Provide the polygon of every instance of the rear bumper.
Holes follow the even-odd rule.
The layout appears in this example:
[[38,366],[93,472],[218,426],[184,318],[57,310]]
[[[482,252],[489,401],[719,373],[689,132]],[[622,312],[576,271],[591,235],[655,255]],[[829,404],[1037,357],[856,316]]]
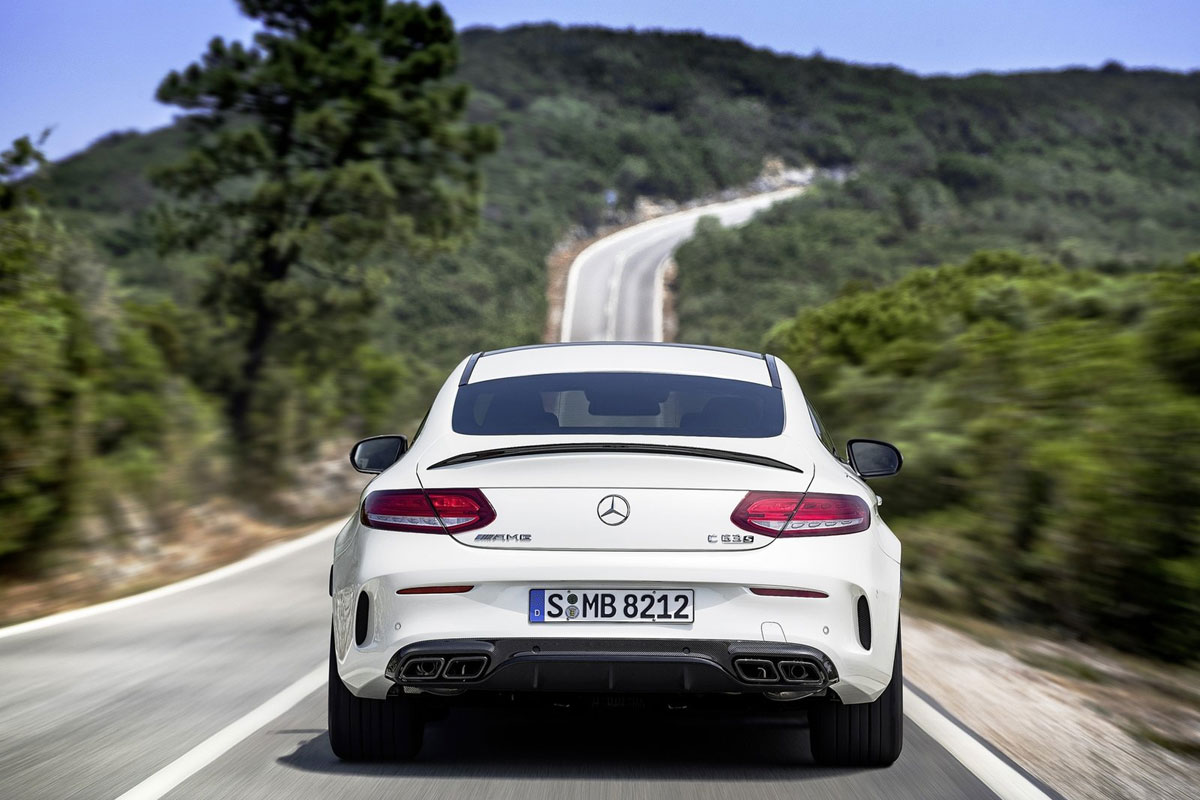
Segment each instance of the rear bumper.
[[[525,642],[529,653],[538,641],[566,640],[559,657],[534,659],[527,654],[500,670],[496,668],[517,652],[487,658],[488,687],[513,691],[553,675],[588,672],[587,686],[603,683],[613,662],[614,680],[670,684],[673,693],[686,678],[696,688],[707,682],[733,692],[789,690],[778,684],[747,686],[730,678],[733,663],[724,660],[731,644],[752,644],[776,648],[810,648],[831,661],[837,680],[828,688],[847,704],[873,701],[890,683],[899,607],[899,565],[878,547],[875,532],[779,541],[761,549],[723,553],[685,552],[522,551],[465,547],[446,536],[400,534],[356,528],[334,563],[333,626],[338,673],[345,684],[358,697],[383,698],[398,684],[388,673],[398,653],[448,640],[492,643]],[[534,623],[529,620],[530,588],[683,588],[695,590],[695,620],[686,624]],[[748,587],[797,587],[827,594],[824,599],[757,596]],[[471,591],[452,594],[397,594],[405,588],[437,585],[471,585]],[[625,640],[643,643],[632,652],[656,652],[655,667],[631,666]],[[873,639],[866,645],[859,632],[858,603],[864,597],[869,608]],[[579,655],[590,652],[593,644],[620,657],[595,659]],[[658,641],[670,643],[675,652],[645,650]],[[707,652],[709,661],[677,657]]]
[[389,661],[384,675],[399,686],[423,689],[467,689],[491,691],[703,693],[787,691],[799,695],[821,692],[839,680],[833,662],[822,652],[809,646],[781,643],[692,640],[541,638],[517,638],[489,640],[453,639],[422,642],[403,647]]

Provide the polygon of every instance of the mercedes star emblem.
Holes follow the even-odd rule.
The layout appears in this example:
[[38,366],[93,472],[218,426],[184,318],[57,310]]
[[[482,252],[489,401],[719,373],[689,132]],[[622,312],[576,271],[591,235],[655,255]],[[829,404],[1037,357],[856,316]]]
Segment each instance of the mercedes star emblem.
[[597,513],[601,521],[607,525],[613,526],[620,525],[628,519],[630,512],[629,502],[620,495],[608,495],[601,500],[597,507]]

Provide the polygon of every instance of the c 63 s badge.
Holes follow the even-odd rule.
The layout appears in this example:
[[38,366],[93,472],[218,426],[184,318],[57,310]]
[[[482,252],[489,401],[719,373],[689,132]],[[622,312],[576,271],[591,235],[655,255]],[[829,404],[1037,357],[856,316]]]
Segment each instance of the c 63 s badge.
[[532,542],[532,535],[528,534],[477,534],[473,540],[477,542]]
[[755,536],[751,534],[723,534],[721,535],[708,535],[707,539],[709,543],[732,544],[751,544],[755,541]]

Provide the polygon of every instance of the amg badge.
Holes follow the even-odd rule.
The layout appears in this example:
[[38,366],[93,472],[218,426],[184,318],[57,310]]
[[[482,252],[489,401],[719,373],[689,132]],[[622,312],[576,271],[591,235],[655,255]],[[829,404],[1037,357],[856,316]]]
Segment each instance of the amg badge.
[[530,542],[533,536],[529,534],[477,534],[473,540],[477,542]]

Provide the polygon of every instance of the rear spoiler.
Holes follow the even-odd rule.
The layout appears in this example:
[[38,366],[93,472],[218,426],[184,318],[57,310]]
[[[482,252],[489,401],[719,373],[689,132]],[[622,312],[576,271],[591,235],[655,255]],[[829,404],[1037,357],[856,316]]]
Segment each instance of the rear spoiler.
[[438,468],[494,459],[541,455],[603,453],[619,453],[661,455],[676,455],[724,460],[745,463],[796,472],[804,472],[799,467],[765,456],[725,450],[686,446],[627,443],[560,443],[518,446],[470,452],[452,456],[429,466],[430,470]]

